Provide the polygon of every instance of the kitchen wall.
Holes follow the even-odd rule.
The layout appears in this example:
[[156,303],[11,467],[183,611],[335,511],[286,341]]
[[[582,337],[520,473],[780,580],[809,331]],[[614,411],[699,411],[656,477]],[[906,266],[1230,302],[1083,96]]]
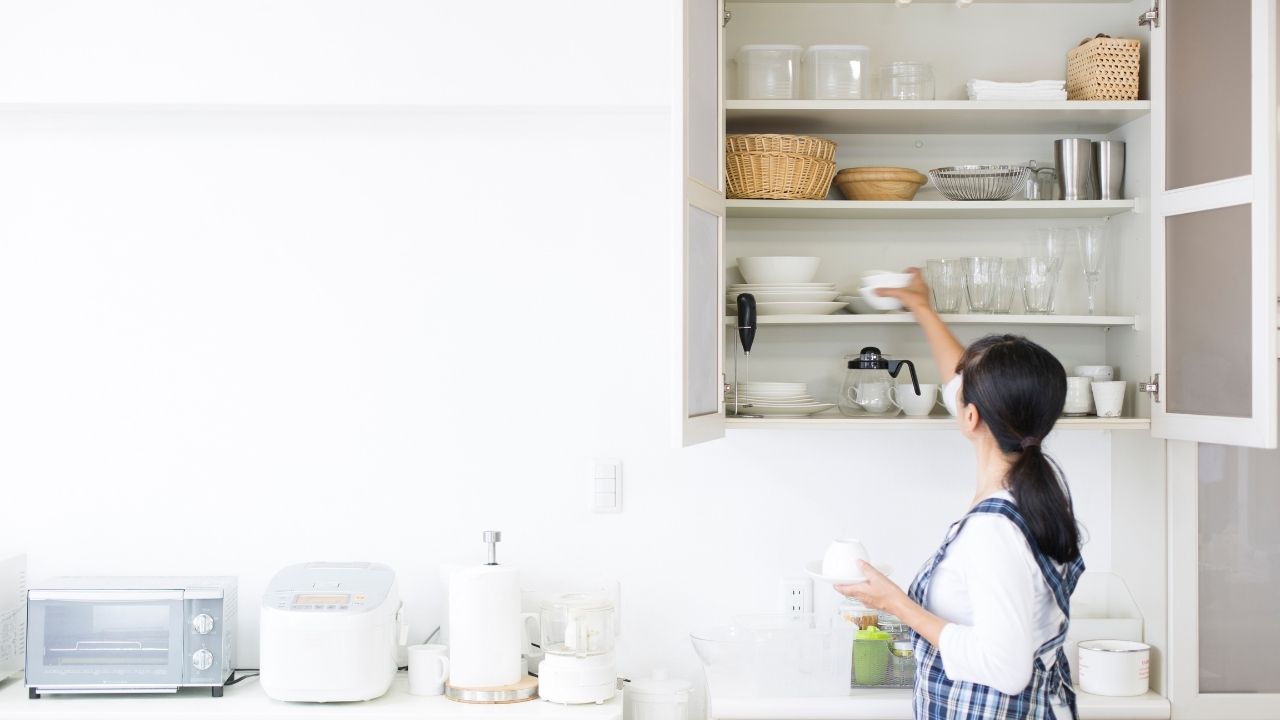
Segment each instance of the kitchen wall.
[[[799,573],[832,536],[858,536],[906,582],[971,496],[971,450],[956,432],[734,432],[722,441],[682,450],[670,447],[676,239],[673,228],[672,109],[642,89],[677,76],[669,63],[632,63],[600,76],[593,58],[626,56],[641,41],[581,34],[572,64],[538,63],[565,85],[637,82],[637,95],[555,93],[534,105],[527,73],[509,79],[521,100],[497,108],[467,99],[444,105],[416,101],[431,81],[452,89],[467,72],[443,78],[431,63],[408,53],[415,3],[351,3],[114,3],[112,15],[91,13],[92,2],[9,1],[0,10],[0,161],[0,399],[0,545],[28,550],[32,578],[69,573],[231,573],[241,577],[244,665],[256,661],[256,599],[274,571],[289,563],[319,559],[380,559],[398,570],[416,641],[446,619],[441,565],[481,561],[480,530],[503,529],[500,558],[519,566],[531,590],[570,589],[615,576],[623,591],[622,673],[636,676],[662,664],[691,679],[699,673],[686,633],[740,613],[776,609],[780,576]],[[1085,556],[1092,570],[1111,567],[1110,435],[1072,431],[1052,438],[1090,537]],[[621,457],[625,476],[623,513],[591,514],[591,457]],[[324,83],[331,66],[281,65],[293,49],[323,57],[325,45],[306,38],[347,25],[347,75]],[[672,7],[629,5],[625,19],[593,4],[591,23],[629,22],[650,45],[670,27]],[[169,49],[199,67],[206,91],[183,88],[181,71],[142,82]],[[361,96],[386,70],[414,90]],[[507,2],[455,21],[456,31],[501,17]],[[503,67],[528,66],[541,44],[527,40]],[[95,41],[62,70],[43,62]],[[21,82],[13,62],[47,77],[40,84]],[[185,57],[183,31],[208,40]],[[538,4],[552,14],[579,12],[567,3]],[[835,595],[819,587],[819,609],[831,608]],[[80,68],[115,90],[75,79]],[[487,24],[476,40],[504,42]],[[208,53],[226,53],[227,79]],[[407,56],[417,71],[395,67]]]

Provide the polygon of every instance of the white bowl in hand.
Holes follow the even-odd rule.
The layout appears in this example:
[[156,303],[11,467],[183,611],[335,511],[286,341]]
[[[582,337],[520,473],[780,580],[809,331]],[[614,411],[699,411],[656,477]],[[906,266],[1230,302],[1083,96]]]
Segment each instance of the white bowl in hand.
[[880,311],[891,311],[903,309],[903,305],[898,299],[890,297],[884,297],[876,294],[876,288],[872,287],[861,287],[859,292],[865,303],[875,310]]
[[829,544],[823,556],[822,569],[823,575],[836,578],[863,578],[863,572],[859,562],[868,560],[869,556],[864,545],[858,539],[837,539]]

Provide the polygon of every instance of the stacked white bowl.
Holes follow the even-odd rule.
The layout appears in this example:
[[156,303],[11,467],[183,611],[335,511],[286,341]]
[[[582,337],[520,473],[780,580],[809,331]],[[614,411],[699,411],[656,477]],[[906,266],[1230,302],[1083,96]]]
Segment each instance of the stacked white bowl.
[[727,295],[729,314],[736,314],[737,295],[748,292],[755,297],[758,315],[808,314],[829,314],[844,307],[844,303],[833,302],[839,293],[834,283],[812,282],[821,260],[816,257],[738,257],[738,267],[746,282],[729,285]]
[[819,402],[816,397],[809,393],[806,382],[743,382],[728,390],[726,397],[726,406],[729,412],[733,414],[736,405],[739,414],[748,415],[760,415],[768,417],[804,417],[831,409],[835,404]]

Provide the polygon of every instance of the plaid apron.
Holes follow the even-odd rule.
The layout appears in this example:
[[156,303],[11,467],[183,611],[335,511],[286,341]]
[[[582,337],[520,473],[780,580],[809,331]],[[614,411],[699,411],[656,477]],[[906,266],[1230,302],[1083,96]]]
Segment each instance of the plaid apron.
[[1075,694],[1071,684],[1067,658],[1063,648],[1068,626],[1070,596],[1085,565],[1079,557],[1059,572],[1049,557],[1041,553],[1024,520],[1014,504],[1002,498],[990,498],[979,503],[951,527],[942,545],[913,581],[908,593],[913,601],[924,606],[933,573],[969,518],[978,513],[998,514],[1009,518],[1023,533],[1046,582],[1064,616],[1057,634],[1040,646],[1035,655],[1032,677],[1028,687],[1017,695],[1006,695],[988,686],[967,682],[954,682],[947,678],[939,650],[917,634],[913,633],[917,664],[914,693],[914,717],[918,720],[979,720],[1016,719],[1053,720],[1052,702],[1056,698],[1068,708],[1073,719],[1078,719]]

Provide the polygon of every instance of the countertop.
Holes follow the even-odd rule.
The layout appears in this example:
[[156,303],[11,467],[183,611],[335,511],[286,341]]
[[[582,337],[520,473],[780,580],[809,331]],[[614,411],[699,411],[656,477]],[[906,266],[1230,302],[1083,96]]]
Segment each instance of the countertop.
[[226,689],[223,698],[211,697],[208,690],[189,689],[173,694],[138,695],[47,696],[30,701],[20,675],[0,683],[0,718],[7,720],[66,720],[177,718],[204,720],[274,720],[278,718],[341,718],[394,720],[622,720],[621,694],[603,705],[563,706],[540,700],[506,705],[470,705],[453,702],[441,696],[427,697],[407,694],[407,674],[399,673],[387,694],[372,701],[344,703],[292,703],[272,700],[265,695],[254,677]]
[[[712,696],[712,718],[719,720],[912,720],[911,690],[905,689],[867,689],[850,691],[850,696],[797,698],[729,698]],[[1082,720],[1169,720],[1171,712],[1169,700],[1151,691],[1142,696],[1117,698],[1085,694],[1077,690],[1078,711]]]

